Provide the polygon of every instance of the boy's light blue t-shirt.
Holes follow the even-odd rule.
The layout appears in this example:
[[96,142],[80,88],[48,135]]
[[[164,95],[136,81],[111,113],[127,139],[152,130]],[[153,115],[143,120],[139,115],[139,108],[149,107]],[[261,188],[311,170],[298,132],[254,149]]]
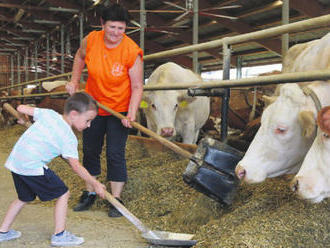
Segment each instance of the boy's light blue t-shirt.
[[33,117],[35,122],[31,127],[27,129],[17,142],[14,147],[5,164],[5,167],[17,174],[31,176],[44,175],[44,168],[47,168],[47,164],[54,158],[60,155],[65,158],[74,158],[78,159],[78,149],[77,151],[78,142],[74,133],[69,124],[65,121],[61,115],[54,111],[49,109],[45,109],[35,108]]

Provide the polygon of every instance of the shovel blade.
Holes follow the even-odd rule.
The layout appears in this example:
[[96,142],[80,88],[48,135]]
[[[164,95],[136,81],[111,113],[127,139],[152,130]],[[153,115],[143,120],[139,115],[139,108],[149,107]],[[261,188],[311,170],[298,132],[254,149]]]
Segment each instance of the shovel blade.
[[198,191],[206,195],[215,200],[228,205],[232,204],[235,194],[237,190],[238,180],[236,180],[232,177],[230,175],[222,174],[215,170],[210,169],[206,167],[201,167],[196,175],[190,183],[191,186]]
[[152,237],[147,233],[143,233],[142,236],[150,243],[156,245],[166,246],[175,247],[189,247],[194,246],[197,242],[196,240],[192,240],[192,239],[194,235],[190,234],[180,233],[175,233],[163,231],[159,231],[153,230],[152,232],[156,234],[159,238],[156,239]]
[[243,157],[243,153],[224,143],[208,138],[201,140],[194,155],[197,158],[202,161],[202,164],[197,164],[192,161],[190,161],[183,175],[183,178],[185,182],[198,191],[218,201],[227,205],[232,204],[239,182],[235,174],[235,168],[237,163]]

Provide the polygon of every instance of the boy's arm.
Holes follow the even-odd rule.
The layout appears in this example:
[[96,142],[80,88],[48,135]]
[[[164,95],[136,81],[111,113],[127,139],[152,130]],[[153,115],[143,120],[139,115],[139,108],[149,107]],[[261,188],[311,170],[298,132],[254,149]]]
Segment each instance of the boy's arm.
[[20,105],[17,107],[17,111],[21,114],[25,114],[31,116],[35,115],[34,114],[35,107],[30,106],[26,105]]
[[18,115],[18,123],[24,125],[28,125],[27,127],[32,124],[29,122],[29,118],[25,115],[33,116],[34,114],[35,107],[34,107],[27,105],[20,105],[17,107]]
[[105,185],[104,185],[97,180],[91,175],[89,173],[80,163],[78,160],[79,159],[70,158],[65,159],[67,160],[75,173],[89,184],[93,185],[93,187],[96,193],[102,198],[106,197],[105,196]]

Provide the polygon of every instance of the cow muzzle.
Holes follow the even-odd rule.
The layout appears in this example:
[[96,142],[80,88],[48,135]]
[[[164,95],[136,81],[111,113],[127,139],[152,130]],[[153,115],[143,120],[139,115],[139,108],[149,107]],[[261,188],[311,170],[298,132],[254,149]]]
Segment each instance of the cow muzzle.
[[162,137],[172,137],[174,134],[174,128],[168,127],[163,127],[165,128],[161,128],[161,132],[160,133]]
[[325,197],[327,197],[323,189],[317,186],[320,186],[318,185],[310,184],[310,183],[305,181],[307,180],[302,177],[298,176],[293,179],[290,184],[290,188],[296,195],[299,199],[302,199],[310,201],[312,203],[318,203],[322,201]]
[[299,182],[298,178],[294,178],[291,182],[290,184],[290,188],[293,192],[297,192],[299,188]]
[[246,170],[240,165],[237,165],[235,169],[235,173],[237,177],[239,180],[243,180],[246,174]]

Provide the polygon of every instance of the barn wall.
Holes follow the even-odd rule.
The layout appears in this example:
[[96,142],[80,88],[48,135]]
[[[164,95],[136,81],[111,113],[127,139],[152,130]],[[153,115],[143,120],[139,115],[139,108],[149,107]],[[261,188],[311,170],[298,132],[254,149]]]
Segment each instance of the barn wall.
[[[11,67],[10,56],[2,55],[0,55],[0,87],[2,87],[7,86],[11,84]],[[20,83],[36,79],[35,78],[35,73],[30,71],[28,72],[28,76],[26,79],[26,73],[24,65],[23,65],[21,61],[20,82],[22,82]],[[14,66],[13,83],[16,84],[18,83],[17,62],[15,57],[14,60]],[[42,72],[44,73],[38,73],[38,78],[41,78],[46,77],[46,72]]]
[[0,86],[7,86],[9,84],[10,72],[10,63],[9,56],[5,56],[3,55],[1,56],[0,57]]

